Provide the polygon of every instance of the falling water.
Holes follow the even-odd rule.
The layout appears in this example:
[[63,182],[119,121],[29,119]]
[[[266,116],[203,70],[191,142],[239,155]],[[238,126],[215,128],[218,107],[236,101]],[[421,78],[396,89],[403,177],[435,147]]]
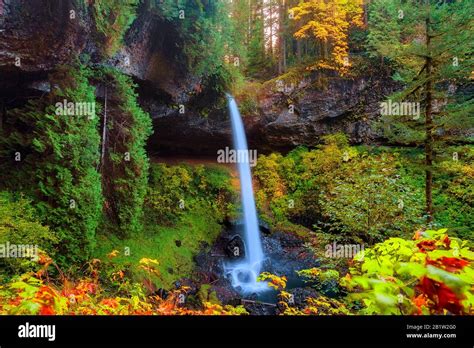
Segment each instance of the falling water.
[[[238,169],[240,181],[242,208],[245,237],[245,259],[238,263],[226,265],[226,271],[231,277],[233,286],[245,293],[256,292],[268,289],[267,285],[263,282],[257,282],[257,278],[260,273],[261,268],[264,257],[260,235],[256,209],[249,161],[238,161]],[[234,149],[237,151],[248,151],[246,136],[241,117],[236,102],[232,96],[227,95],[232,127]]]

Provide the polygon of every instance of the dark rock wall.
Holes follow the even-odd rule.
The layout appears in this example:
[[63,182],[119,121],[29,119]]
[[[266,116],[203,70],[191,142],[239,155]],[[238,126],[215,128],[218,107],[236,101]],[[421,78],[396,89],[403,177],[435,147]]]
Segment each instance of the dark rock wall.
[[[297,88],[288,93],[278,92],[275,88],[271,88],[260,96],[257,115],[243,115],[249,146],[263,153],[274,151],[286,152],[300,145],[312,147],[320,143],[322,135],[338,132],[345,132],[354,144],[378,142],[384,140],[370,126],[371,122],[379,117],[380,102],[398,88],[388,76],[381,75],[352,78],[314,76]],[[172,153],[204,154],[215,155],[217,150],[231,145],[230,123],[227,116],[227,109],[213,111],[207,118],[191,113],[181,115],[176,111],[166,115],[153,114],[156,133],[150,143],[153,148]],[[290,112],[288,99],[294,107],[294,113]]]

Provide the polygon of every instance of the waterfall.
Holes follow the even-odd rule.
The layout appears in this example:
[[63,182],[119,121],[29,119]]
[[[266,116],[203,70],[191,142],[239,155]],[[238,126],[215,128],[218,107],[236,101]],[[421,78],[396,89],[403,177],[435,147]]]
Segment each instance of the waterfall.
[[[257,278],[260,272],[264,258],[255,203],[250,166],[249,161],[238,161],[237,166],[240,179],[240,183],[245,246],[245,258],[242,262],[226,265],[226,273],[231,276],[232,283],[235,288],[240,289],[243,293],[256,292],[269,289],[265,282],[257,282]],[[229,111],[231,119],[234,149],[237,151],[248,151],[247,141],[244,126],[236,102],[232,96],[227,95]]]

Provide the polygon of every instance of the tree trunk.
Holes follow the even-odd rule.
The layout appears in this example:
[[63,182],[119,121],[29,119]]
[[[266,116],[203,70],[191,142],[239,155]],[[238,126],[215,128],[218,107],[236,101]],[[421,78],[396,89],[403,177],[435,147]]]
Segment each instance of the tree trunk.
[[432,197],[433,175],[432,167],[433,165],[433,146],[434,140],[433,131],[434,123],[433,125],[432,104],[433,94],[431,77],[432,71],[432,61],[430,49],[430,42],[431,38],[429,33],[430,23],[429,16],[426,20],[426,33],[427,55],[425,59],[427,79],[428,79],[425,85],[426,91],[426,97],[425,101],[426,103],[425,126],[425,167],[426,165],[425,174],[425,185],[426,207],[426,211],[429,223],[433,220],[433,206]]
[[279,0],[279,20],[278,24],[279,30],[278,51],[279,55],[278,64],[278,74],[280,75],[285,72],[286,68],[286,45],[285,34],[286,30],[285,23],[285,15],[286,11],[285,0]]
[[4,130],[3,129],[3,125],[4,117],[6,114],[6,109],[5,102],[2,101],[1,103],[0,118],[0,131]]
[[371,0],[366,0],[364,1],[363,10],[364,15],[363,17],[364,21],[364,25],[367,26],[368,24],[368,12]]
[[265,60],[266,55],[265,38],[265,16],[264,5],[263,0],[262,0],[260,6],[261,4],[261,9],[260,7],[261,13],[261,22],[262,26],[261,30],[262,46],[262,53],[261,51],[262,57],[262,64]]
[[103,125],[102,138],[101,157],[101,165],[103,166],[104,163],[105,151],[106,138],[107,134],[106,132],[107,128],[107,86],[105,86],[104,99],[104,112]]
[[301,62],[302,52],[302,43],[300,39],[297,39],[296,42],[296,50],[297,60],[299,64]]
[[269,9],[269,27],[270,31],[269,36],[269,49],[270,57],[273,58],[273,17],[273,10],[272,3],[270,0]]
[[247,11],[248,11],[247,31],[246,46],[247,50],[250,45],[252,34],[253,13],[252,8],[252,0],[248,0],[248,7]]

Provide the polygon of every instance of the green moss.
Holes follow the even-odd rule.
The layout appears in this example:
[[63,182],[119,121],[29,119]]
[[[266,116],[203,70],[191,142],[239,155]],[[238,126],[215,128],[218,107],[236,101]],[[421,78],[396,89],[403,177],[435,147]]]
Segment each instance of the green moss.
[[297,87],[304,78],[309,76],[309,71],[303,66],[297,66],[291,68],[285,73],[265,82],[262,87],[268,90],[268,89],[275,90],[279,87],[277,85],[281,83],[281,86],[292,86]]
[[[122,240],[112,235],[103,235],[99,237],[98,247],[95,252],[95,256],[100,259],[105,259],[107,254],[117,249],[120,253],[113,261],[127,268],[132,272],[132,279],[139,281],[143,280],[145,276],[139,267],[139,260],[144,257],[159,260],[157,268],[160,272],[159,276],[153,278],[154,283],[159,287],[168,289],[173,287],[173,283],[180,278],[191,276],[195,265],[193,259],[206,242],[209,246],[215,240],[221,231],[221,226],[215,218],[209,215],[206,209],[198,209],[183,215],[175,226],[159,226],[151,224],[145,226],[144,232],[129,239]],[[125,248],[129,248],[130,256],[125,256]]]

